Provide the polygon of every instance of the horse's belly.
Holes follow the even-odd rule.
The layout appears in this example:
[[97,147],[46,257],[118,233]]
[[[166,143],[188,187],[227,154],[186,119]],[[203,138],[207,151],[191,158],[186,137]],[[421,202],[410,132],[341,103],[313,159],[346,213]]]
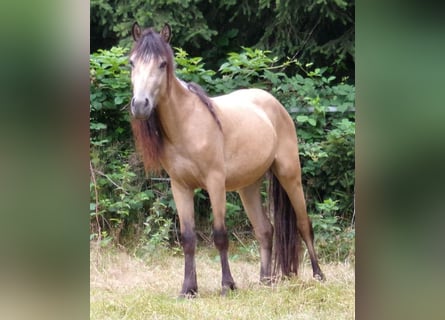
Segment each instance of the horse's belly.
[[269,169],[275,159],[276,143],[276,136],[274,130],[263,130],[262,132],[252,131],[253,134],[239,137],[235,143],[230,145],[235,148],[226,151],[225,157],[226,179],[226,189],[230,191],[238,190],[259,180]]
[[243,188],[256,182],[263,177],[270,167],[274,159],[262,163],[258,166],[255,166],[243,168],[244,167],[232,168],[228,167],[226,178],[226,191],[234,191],[239,190]]

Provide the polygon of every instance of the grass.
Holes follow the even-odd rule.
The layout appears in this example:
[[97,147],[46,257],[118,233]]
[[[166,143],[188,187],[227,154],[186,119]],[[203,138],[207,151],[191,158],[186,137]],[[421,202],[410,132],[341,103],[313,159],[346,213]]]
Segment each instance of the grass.
[[199,291],[197,299],[177,299],[182,282],[183,272],[183,257],[175,251],[161,250],[156,253],[138,257],[123,250],[109,247],[103,248],[92,245],[90,259],[90,319],[241,319],[354,319],[355,274],[353,264],[334,263],[321,265],[328,280],[322,283],[312,279],[312,271],[307,261],[301,265],[299,277],[282,281],[270,287],[261,285],[258,281],[259,277],[259,261],[247,255],[236,254],[231,257],[231,270],[239,289],[224,297],[220,296],[221,271],[217,251],[210,248],[198,247],[196,260]]

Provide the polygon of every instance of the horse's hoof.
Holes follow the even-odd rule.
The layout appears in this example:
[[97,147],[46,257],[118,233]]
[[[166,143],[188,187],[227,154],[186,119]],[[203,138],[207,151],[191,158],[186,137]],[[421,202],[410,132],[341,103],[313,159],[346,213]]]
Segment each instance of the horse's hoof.
[[267,286],[271,286],[273,283],[273,277],[262,277],[260,280],[260,284]]
[[316,273],[318,274],[314,274],[313,277],[317,280],[321,282],[325,281],[326,279],[326,278],[323,273]]
[[221,292],[221,296],[226,296],[229,291],[229,288],[232,292],[233,291],[237,289],[235,284],[233,282],[232,284],[226,285],[223,286]]
[[196,298],[198,293],[197,292],[196,290],[189,290],[185,292],[181,292],[179,296],[178,295],[178,299],[191,299]]

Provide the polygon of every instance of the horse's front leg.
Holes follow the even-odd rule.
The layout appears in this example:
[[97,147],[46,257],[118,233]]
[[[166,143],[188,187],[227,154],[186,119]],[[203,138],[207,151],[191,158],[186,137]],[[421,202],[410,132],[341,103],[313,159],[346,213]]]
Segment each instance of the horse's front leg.
[[181,244],[183,248],[185,260],[184,271],[184,279],[180,295],[180,297],[195,297],[198,291],[196,272],[195,256],[196,240],[194,213],[193,191],[188,188],[184,187],[172,179],[171,183],[173,195],[177,209],[180,222],[181,240]]
[[214,219],[213,232],[214,242],[216,247],[219,251],[222,270],[222,290],[221,294],[225,295],[229,289],[233,290],[236,289],[235,283],[231,274],[228,258],[228,249],[229,245],[228,236],[225,224],[226,196],[224,181],[224,179],[213,178],[207,187],[211,203]]

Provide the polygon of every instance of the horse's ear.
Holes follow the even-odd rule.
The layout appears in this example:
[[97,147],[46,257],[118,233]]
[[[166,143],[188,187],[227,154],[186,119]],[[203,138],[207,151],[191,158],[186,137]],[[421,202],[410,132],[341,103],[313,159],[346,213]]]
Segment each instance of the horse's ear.
[[160,33],[161,37],[163,38],[165,42],[169,43],[171,38],[171,28],[168,23],[165,23],[165,24]]
[[136,41],[138,41],[141,35],[141,29],[137,22],[134,22],[132,26],[132,30],[131,30],[133,38]]

